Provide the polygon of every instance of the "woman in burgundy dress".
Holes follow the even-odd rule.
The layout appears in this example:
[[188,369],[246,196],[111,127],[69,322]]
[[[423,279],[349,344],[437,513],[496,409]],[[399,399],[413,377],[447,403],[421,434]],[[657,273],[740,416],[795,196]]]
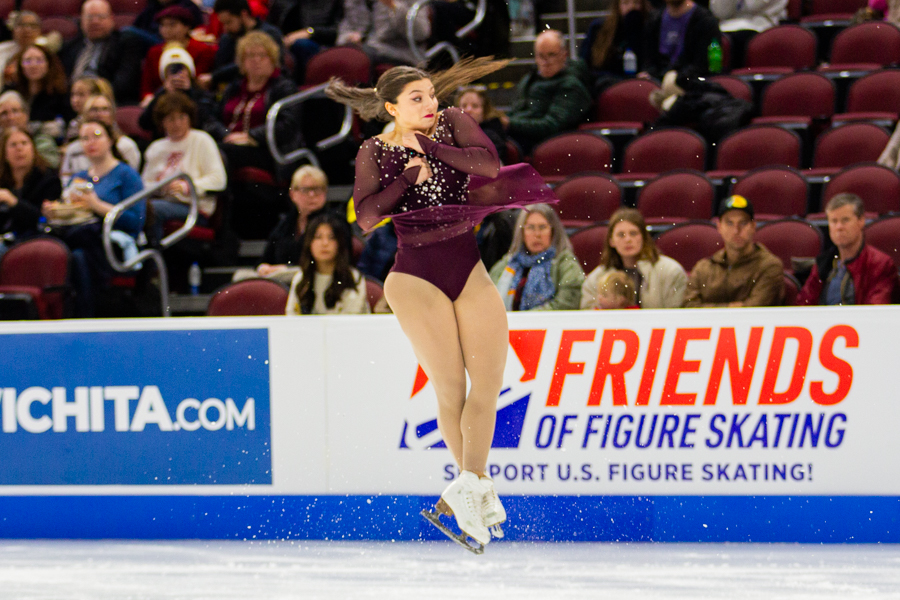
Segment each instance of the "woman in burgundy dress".
[[[354,195],[358,223],[368,230],[390,215],[400,242],[395,264],[385,283],[385,295],[438,397],[438,425],[462,473],[443,492],[437,507],[443,514],[453,514],[461,530],[483,545],[503,534],[499,525],[507,518],[485,469],[494,431],[497,399],[501,389],[507,353],[508,328],[504,306],[480,259],[473,229],[487,214],[516,206],[555,199],[531,166],[517,165],[502,169],[494,147],[475,121],[456,108],[438,111],[439,100],[450,98],[458,87],[505,66],[505,61],[463,60],[447,71],[433,75],[412,67],[394,67],[381,76],[375,89],[357,89],[334,81],[327,91],[331,98],[353,106],[362,118],[394,122],[394,130],[365,141],[357,156]],[[471,384],[466,392],[466,374]]]

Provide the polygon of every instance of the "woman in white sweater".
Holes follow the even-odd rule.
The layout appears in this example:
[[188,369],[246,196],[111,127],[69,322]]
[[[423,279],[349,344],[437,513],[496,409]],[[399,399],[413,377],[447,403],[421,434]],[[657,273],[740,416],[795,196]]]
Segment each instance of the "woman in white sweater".
[[[160,96],[154,109],[154,118],[161,130],[165,132],[165,137],[150,144],[145,153],[145,163],[142,176],[145,186],[149,187],[177,173],[182,171],[191,177],[198,195],[200,213],[197,224],[205,225],[216,208],[216,193],[224,190],[227,183],[227,176],[219,150],[213,138],[204,131],[192,128],[197,116],[195,103],[185,94],[180,92],[170,92]],[[163,189],[160,196],[150,201],[152,218],[148,226],[148,236],[153,243],[162,239],[165,222],[171,220],[184,221],[189,213],[189,189],[185,180],[176,180]]]
[[362,274],[350,265],[350,241],[346,232],[346,224],[337,216],[326,213],[312,219],[305,232],[299,263],[301,269],[292,280],[286,311],[286,315],[315,314],[365,314],[371,312],[367,297],[366,282]]
[[637,292],[637,304],[642,308],[680,308],[682,304],[688,279],[686,273],[677,261],[660,254],[648,232],[644,219],[637,209],[623,208],[616,211],[611,217],[600,265],[588,275],[582,287],[580,309],[608,308],[603,305],[603,299],[598,293],[598,284],[604,275],[614,270],[624,271],[634,281]]

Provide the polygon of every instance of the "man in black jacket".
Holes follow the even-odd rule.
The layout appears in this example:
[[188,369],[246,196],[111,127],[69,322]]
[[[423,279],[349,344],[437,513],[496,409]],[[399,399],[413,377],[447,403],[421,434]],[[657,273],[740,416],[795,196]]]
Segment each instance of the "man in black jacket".
[[638,76],[650,77],[661,80],[666,72],[673,70],[686,77],[704,76],[709,73],[708,53],[711,42],[720,38],[720,33],[717,20],[707,9],[697,4],[692,0],[666,0],[665,9],[654,16],[648,24],[645,36],[645,71]]
[[59,55],[70,81],[82,76],[93,76],[102,77],[111,82],[117,102],[121,104],[132,104],[138,101],[144,45],[139,39],[116,30],[111,7],[107,0],[88,0],[82,5],[81,16],[81,32],[79,36],[64,45]]

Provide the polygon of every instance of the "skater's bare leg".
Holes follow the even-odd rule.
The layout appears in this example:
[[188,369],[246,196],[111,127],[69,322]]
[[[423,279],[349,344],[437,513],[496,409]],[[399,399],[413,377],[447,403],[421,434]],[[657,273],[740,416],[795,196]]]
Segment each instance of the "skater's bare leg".
[[459,467],[463,469],[463,435],[460,429],[460,423],[466,398],[466,379],[456,315],[453,304],[445,294],[432,284],[422,279],[407,274],[394,272],[389,274],[385,282],[384,290],[386,298],[411,344],[418,361],[434,387],[438,401],[438,424],[444,441],[452,453]]
[[462,450],[462,468],[483,477],[494,433],[497,400],[502,387],[508,347],[508,327],[505,307],[483,264],[479,262],[472,271],[462,292],[454,304],[464,363],[470,379],[470,390],[462,410],[460,425],[463,443]]

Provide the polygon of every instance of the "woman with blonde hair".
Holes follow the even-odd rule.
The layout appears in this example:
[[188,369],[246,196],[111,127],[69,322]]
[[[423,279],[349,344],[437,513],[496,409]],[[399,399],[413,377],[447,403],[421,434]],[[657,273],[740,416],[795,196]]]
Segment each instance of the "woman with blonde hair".
[[508,311],[541,310],[577,310],[584,273],[572,250],[571,243],[557,214],[551,206],[544,204],[535,204],[521,212],[516,223],[513,240],[508,254],[491,268],[491,278],[497,286]]
[[600,265],[588,275],[583,285],[580,305],[582,309],[606,308],[598,291],[598,282],[608,273],[615,270],[622,271],[631,276],[637,291],[637,304],[643,308],[678,308],[682,306],[687,284],[687,274],[677,261],[660,254],[648,231],[643,217],[638,210],[631,208],[621,208],[611,215]]
[[506,66],[507,62],[484,58],[462,60],[446,71],[434,74],[412,67],[392,67],[381,76],[375,88],[359,89],[334,80],[325,92],[333,99],[352,106],[363,118],[394,122],[394,129],[364,142],[357,156],[354,196],[358,224],[367,231],[390,215],[400,244],[395,263],[384,284],[385,295],[438,397],[438,425],[461,473],[443,492],[436,510],[454,516],[464,535],[456,536],[441,524],[436,513],[424,511],[422,515],[464,546],[466,534],[482,546],[503,533],[498,527],[507,517],[490,479],[484,474],[494,432],[497,399],[502,388],[508,341],[508,330],[503,303],[481,262],[473,229],[488,214],[511,207],[555,199],[538,174],[528,164],[502,168],[493,145],[471,118],[457,108],[438,109],[440,101],[449,99],[458,87]]

